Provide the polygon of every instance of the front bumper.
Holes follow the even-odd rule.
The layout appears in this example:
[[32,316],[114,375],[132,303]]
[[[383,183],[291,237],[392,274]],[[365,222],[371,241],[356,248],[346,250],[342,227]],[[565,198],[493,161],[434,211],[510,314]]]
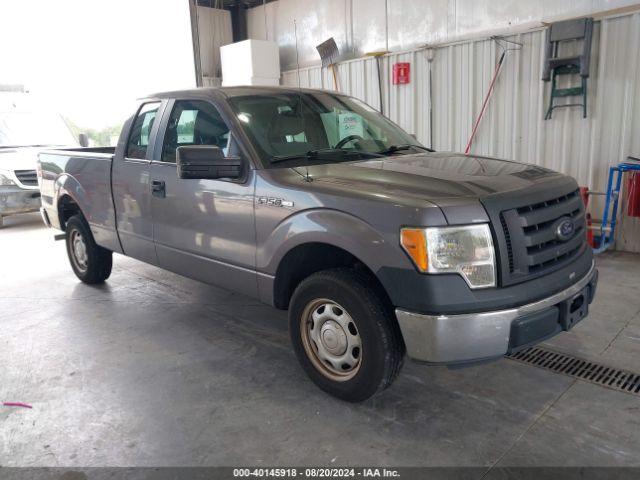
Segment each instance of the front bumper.
[[0,186],[0,216],[5,216],[22,213],[37,212],[41,205],[40,192],[36,189],[25,189],[15,186]]
[[415,360],[438,364],[451,364],[469,362],[498,357],[510,352],[541,341],[573,326],[587,315],[589,305],[593,299],[597,284],[598,272],[593,263],[588,273],[569,288],[538,301],[510,309],[466,314],[444,315],[427,315],[396,309],[396,314],[404,339],[408,355]]

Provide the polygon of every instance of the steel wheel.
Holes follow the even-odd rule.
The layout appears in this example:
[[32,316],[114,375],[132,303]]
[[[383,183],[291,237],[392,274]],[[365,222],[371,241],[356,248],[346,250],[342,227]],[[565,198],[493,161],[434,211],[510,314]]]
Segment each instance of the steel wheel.
[[362,341],[354,320],[344,308],[335,302],[327,299],[317,299],[308,303],[301,317],[300,331],[304,348],[308,357],[318,371],[328,378],[335,381],[345,381],[354,377],[359,370],[362,360]]
[[80,214],[71,216],[66,223],[66,248],[70,264],[76,276],[83,282],[87,284],[96,284],[104,282],[110,275],[112,268],[112,252],[96,244],[91,231],[86,221]]
[[86,271],[88,266],[88,256],[87,247],[84,239],[81,233],[77,230],[73,230],[71,233],[71,240],[72,258],[76,267],[81,271]]

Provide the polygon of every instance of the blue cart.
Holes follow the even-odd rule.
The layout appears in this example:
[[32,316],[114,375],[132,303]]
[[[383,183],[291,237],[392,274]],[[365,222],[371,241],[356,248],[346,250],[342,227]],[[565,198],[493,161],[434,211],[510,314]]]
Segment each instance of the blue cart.
[[605,204],[600,232],[599,236],[595,236],[595,244],[594,253],[600,253],[608,249],[614,243],[617,213],[623,174],[626,172],[640,172],[640,158],[632,157],[628,157],[627,161],[609,168],[609,172],[607,186],[607,190],[605,196]]

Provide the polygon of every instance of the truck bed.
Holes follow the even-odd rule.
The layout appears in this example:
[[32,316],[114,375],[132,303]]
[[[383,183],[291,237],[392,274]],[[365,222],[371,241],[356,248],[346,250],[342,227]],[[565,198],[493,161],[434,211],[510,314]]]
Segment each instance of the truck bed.
[[[116,147],[86,147],[45,151],[39,154],[39,163],[41,171],[40,184],[42,199],[43,216],[49,221],[52,227],[63,230],[67,219],[64,210],[65,202],[72,202],[78,205],[88,221],[97,244],[114,251],[121,251],[115,225],[115,211],[112,197],[111,182],[112,162]],[[60,201],[64,196],[64,201]]]
[[78,147],[74,148],[54,149],[46,151],[45,153],[52,153],[69,152],[74,154],[78,154],[82,156],[92,156],[96,154],[106,154],[111,155],[115,154],[115,146],[111,147]]

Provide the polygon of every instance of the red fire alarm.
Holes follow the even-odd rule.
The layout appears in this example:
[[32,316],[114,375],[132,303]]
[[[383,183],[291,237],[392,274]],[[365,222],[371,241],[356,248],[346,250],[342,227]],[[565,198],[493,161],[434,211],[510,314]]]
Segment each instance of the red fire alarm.
[[393,72],[392,83],[395,85],[402,84],[406,84],[410,83],[410,62],[400,62],[393,65]]

